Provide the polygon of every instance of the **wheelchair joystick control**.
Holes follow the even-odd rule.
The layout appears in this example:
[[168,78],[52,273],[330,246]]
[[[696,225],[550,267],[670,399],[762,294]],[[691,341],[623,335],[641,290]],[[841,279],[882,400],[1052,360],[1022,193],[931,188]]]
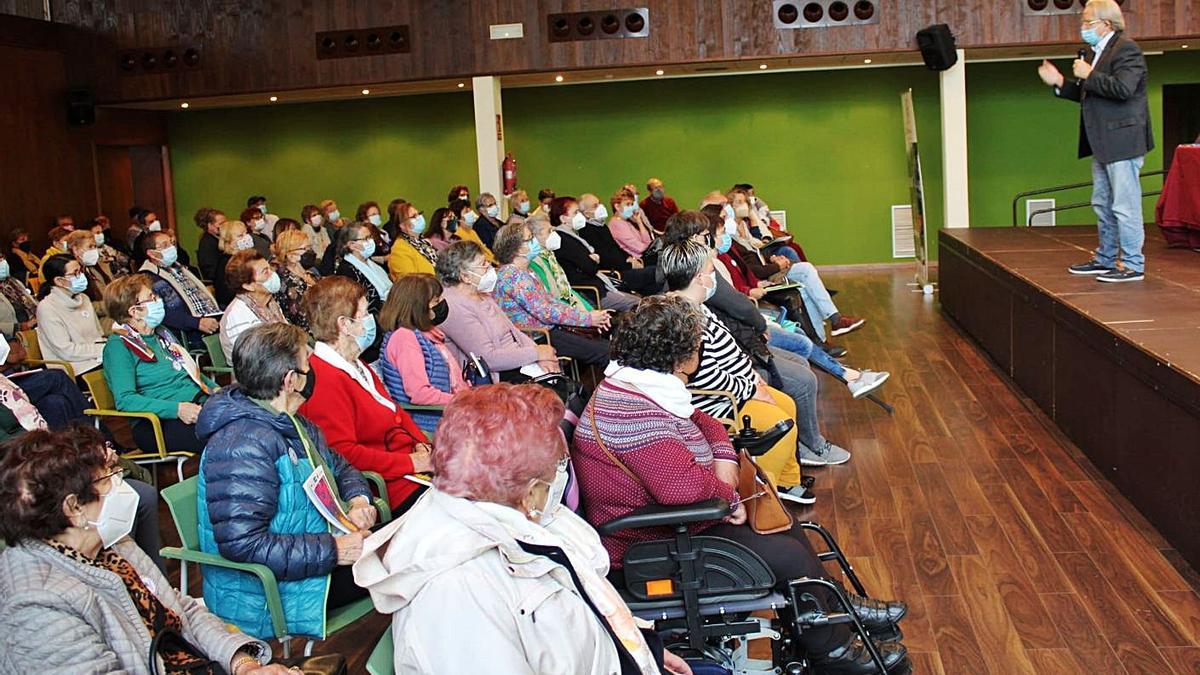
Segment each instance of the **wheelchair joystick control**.
[[752,441],[757,439],[759,435],[757,430],[752,425],[751,417],[748,415],[742,415],[742,427],[738,433],[739,438]]

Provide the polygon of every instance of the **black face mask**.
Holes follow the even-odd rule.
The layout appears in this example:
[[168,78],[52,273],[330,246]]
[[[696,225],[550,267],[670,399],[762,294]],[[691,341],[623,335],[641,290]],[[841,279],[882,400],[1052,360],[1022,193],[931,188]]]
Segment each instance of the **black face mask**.
[[445,225],[445,230],[452,233],[457,231],[458,225],[458,219],[452,219],[447,221]]
[[307,373],[303,373],[306,379],[305,383],[301,390],[297,393],[306,400],[310,400],[315,390],[316,378],[316,371],[311,369]]
[[443,299],[432,308],[433,315],[432,322],[435,326],[442,324],[448,316],[449,310],[448,303]]
[[18,248],[22,251],[27,253],[31,251],[31,242],[25,241],[18,244]]
[[299,262],[304,269],[310,269],[316,266],[317,262],[317,257],[314,251],[309,250],[302,255]]

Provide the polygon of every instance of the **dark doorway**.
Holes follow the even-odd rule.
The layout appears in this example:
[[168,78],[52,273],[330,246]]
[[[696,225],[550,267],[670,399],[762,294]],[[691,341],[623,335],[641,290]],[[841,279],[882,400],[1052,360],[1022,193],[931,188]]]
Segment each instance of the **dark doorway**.
[[1182,84],[1178,85],[1163,85],[1163,136],[1164,168],[1169,168],[1176,147],[1181,144],[1196,143],[1200,137],[1200,84]]

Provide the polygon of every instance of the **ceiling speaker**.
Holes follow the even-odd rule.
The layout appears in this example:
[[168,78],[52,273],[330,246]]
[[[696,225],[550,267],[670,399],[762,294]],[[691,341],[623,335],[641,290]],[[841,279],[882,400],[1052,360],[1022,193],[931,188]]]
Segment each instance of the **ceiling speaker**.
[[401,53],[411,53],[410,31],[408,25],[392,25],[349,30],[323,31],[315,34],[315,50],[318,60]]
[[649,12],[647,8],[630,8],[626,9],[597,10],[585,12],[559,13],[546,15],[547,37],[549,42],[564,42],[603,39],[637,38],[648,37],[650,32]]
[[776,29],[790,29],[879,24],[878,0],[773,0],[773,22]]

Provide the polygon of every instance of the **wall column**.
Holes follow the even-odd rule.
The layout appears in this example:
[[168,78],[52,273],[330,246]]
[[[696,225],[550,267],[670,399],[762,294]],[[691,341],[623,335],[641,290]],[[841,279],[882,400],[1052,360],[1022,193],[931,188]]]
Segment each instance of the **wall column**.
[[969,226],[967,119],[966,76],[965,51],[960,48],[957,52],[957,63],[951,68],[940,73],[940,93],[944,202],[944,228],[965,228]]
[[472,77],[473,98],[479,180],[478,190],[475,194],[489,192],[495,196],[506,213],[506,202],[503,198],[501,164],[505,155],[503,127],[501,83],[499,78],[494,76]]

